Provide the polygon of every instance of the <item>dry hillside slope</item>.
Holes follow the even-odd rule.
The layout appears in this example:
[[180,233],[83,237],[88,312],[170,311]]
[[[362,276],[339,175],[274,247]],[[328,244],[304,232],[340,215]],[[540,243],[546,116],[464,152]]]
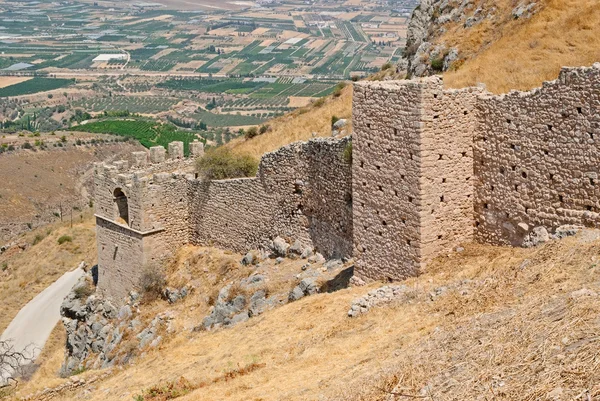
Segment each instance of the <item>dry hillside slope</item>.
[[240,138],[233,141],[228,145],[237,152],[250,154],[259,159],[265,153],[273,151],[293,142],[308,140],[314,136],[322,137],[331,136],[332,116],[342,119],[351,119],[352,88],[349,84],[340,92],[339,96],[332,96],[316,101],[313,105],[302,108],[273,120],[268,123],[271,129],[267,132],[251,139]]
[[[532,249],[503,248],[468,244],[465,251],[441,257],[434,261],[423,275],[406,281],[407,291],[389,305],[374,308],[359,317],[350,318],[347,314],[353,300],[382,285],[375,283],[367,287],[356,287],[329,294],[314,295],[275,309],[230,328],[194,333],[188,329],[205,316],[207,294],[197,293],[170,307],[178,330],[157,348],[148,351],[132,364],[93,384],[60,394],[55,400],[158,400],[169,399],[148,390],[154,388],[166,392],[172,383],[179,400],[401,400],[417,398],[437,400],[469,400],[492,399],[519,400],[559,399],[597,399],[600,395],[600,356],[597,351],[600,331],[600,234],[596,231],[586,231],[575,236]],[[22,395],[65,380],[40,375],[18,391]],[[189,269],[193,262],[182,258],[171,274]],[[83,378],[94,377],[96,372],[84,372]],[[55,369],[41,366],[46,375]],[[389,398],[391,392],[406,395]]]
[[446,74],[446,84],[452,87],[461,87],[473,85],[479,82],[485,83],[490,91],[497,93],[506,92],[512,89],[527,90],[541,85],[542,82],[555,79],[562,66],[588,66],[600,60],[600,3],[596,0],[538,0],[539,11],[526,21],[512,19],[513,1],[503,0],[493,2],[485,1],[483,7],[495,6],[503,16],[499,24],[485,21],[469,30],[459,27],[450,29],[439,39],[459,48],[466,58],[465,62],[457,71]]
[[[0,302],[2,309],[0,316],[0,332],[4,330],[23,306],[67,271],[74,270],[82,260],[90,266],[94,264],[96,259],[95,222],[89,211],[84,214],[74,214],[74,222],[72,228],[69,222],[49,224],[17,238],[15,244],[0,254]],[[59,245],[58,240],[62,237],[64,242]]]
[[[37,227],[59,220],[61,205],[64,217],[69,219],[71,206],[81,210],[89,208],[88,202],[92,195],[92,170],[94,162],[116,160],[130,157],[131,152],[142,149],[141,145],[133,142],[74,146],[74,138],[68,137],[68,144],[64,147],[45,150],[21,150],[0,154],[0,213],[2,217],[0,223],[0,245],[32,227]],[[78,214],[77,209],[72,214]]]
[[[488,89],[495,93],[504,93],[513,89],[528,90],[539,86],[545,81],[554,80],[562,66],[588,66],[600,60],[600,5],[597,0],[476,0],[468,2],[455,0],[430,0],[431,7],[422,6],[415,14],[411,31],[416,41],[406,49],[412,64],[411,71],[418,74],[424,69],[429,73],[442,67],[439,60],[444,60],[446,84],[450,87],[462,87],[485,83]],[[447,56],[455,50],[459,51],[457,55]],[[416,50],[423,41],[423,46]]]

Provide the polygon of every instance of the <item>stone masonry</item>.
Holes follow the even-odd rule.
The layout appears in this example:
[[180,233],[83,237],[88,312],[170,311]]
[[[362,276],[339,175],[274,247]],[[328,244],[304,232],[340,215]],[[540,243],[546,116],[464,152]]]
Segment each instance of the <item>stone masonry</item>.
[[506,95],[494,96],[479,88],[444,90],[441,78],[435,77],[411,81],[363,82],[356,84],[353,110],[354,140],[353,188],[354,252],[357,274],[363,278],[396,280],[419,273],[432,258],[450,251],[460,244],[474,240],[497,245],[521,246],[538,226],[553,231],[566,224],[596,226],[600,221],[600,186],[598,175],[600,152],[597,145],[600,140],[600,62],[589,68],[564,68],[556,81],[544,83],[543,87],[526,93],[514,91]]
[[318,139],[304,143],[295,143],[263,156],[256,177],[216,181],[206,181],[196,178],[194,171],[194,158],[203,153],[203,147],[193,143],[189,146],[192,158],[183,158],[183,143],[170,143],[168,154],[162,147],[150,148],[148,160],[138,152],[132,155],[133,165],[129,169],[127,161],[116,162],[112,167],[99,163],[95,170],[97,234],[99,275],[98,288],[103,295],[120,300],[137,287],[145,271],[158,268],[181,246],[188,243],[217,246],[242,252],[258,248],[268,248],[272,240],[279,236],[312,248],[328,257],[349,257],[352,252],[352,215],[351,166],[343,156],[350,139]]
[[[104,294],[118,299],[137,286],[145,269],[158,267],[179,247],[187,243],[213,245],[238,251],[267,247],[278,236],[313,247],[327,257],[355,257],[355,272],[360,278],[392,281],[419,274],[431,259],[451,251],[462,243],[476,241],[499,245],[522,246],[530,234],[541,227],[552,232],[564,224],[598,226],[600,219],[600,178],[598,174],[600,154],[600,63],[588,68],[563,68],[558,79],[530,92],[494,96],[479,88],[445,90],[440,76],[410,81],[356,82],[353,103],[353,161],[345,158],[351,139],[319,139],[291,144],[262,157],[257,177],[207,182],[196,178],[192,158],[183,157],[183,143],[170,143],[168,153],[162,146],[132,155],[132,161],[96,166],[96,207],[99,261],[99,288]],[[189,144],[192,157],[204,154],[202,143]]]

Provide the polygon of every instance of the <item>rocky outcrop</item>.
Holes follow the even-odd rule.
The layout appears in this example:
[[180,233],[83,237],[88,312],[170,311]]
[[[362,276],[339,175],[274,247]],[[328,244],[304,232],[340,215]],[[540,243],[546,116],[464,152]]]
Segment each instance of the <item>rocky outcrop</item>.
[[[471,29],[487,19],[496,19],[497,8],[493,6],[485,5],[483,1],[473,0],[422,0],[420,5],[416,8],[409,23],[407,35],[407,42],[403,58],[398,65],[398,70],[406,70],[408,75],[412,77],[423,77],[443,72],[453,68],[460,59],[460,49],[455,48],[439,42],[439,37],[447,31],[447,24],[452,23],[457,24],[464,29]],[[512,18],[516,19],[529,18],[535,13],[538,8],[535,1],[521,0],[512,11]]]
[[[126,363],[136,354],[148,347],[156,347],[162,340],[162,333],[169,333],[173,331],[172,322],[174,315],[169,311],[158,314],[149,324],[144,325],[138,316],[139,312],[138,293],[132,292],[124,305],[119,308],[111,301],[94,294],[90,295],[91,277],[84,275],[74,287],[61,306],[62,321],[67,335],[65,360],[61,368],[61,376],[68,376],[87,369],[98,369]],[[185,287],[181,289],[166,288],[163,295],[169,303],[174,303],[187,295],[188,291]]]

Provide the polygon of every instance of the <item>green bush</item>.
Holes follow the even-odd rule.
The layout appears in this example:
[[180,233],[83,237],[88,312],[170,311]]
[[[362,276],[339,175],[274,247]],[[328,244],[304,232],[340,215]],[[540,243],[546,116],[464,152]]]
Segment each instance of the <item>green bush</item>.
[[336,124],[335,123],[339,121],[339,118],[337,116],[333,115],[331,118],[331,124],[332,126]]
[[40,234],[36,234],[36,235],[33,240],[32,245],[36,245],[44,239],[44,236]]
[[326,98],[324,97],[322,97],[316,100],[312,103],[313,107],[318,108],[319,108],[325,104],[326,100]]
[[347,164],[352,164],[352,142],[349,142],[346,146],[344,150],[343,157]]
[[87,283],[84,285],[79,286],[74,289],[75,298],[84,300],[94,293],[94,288],[90,285]]
[[242,155],[234,154],[230,149],[223,147],[209,149],[202,158],[198,159],[196,167],[199,175],[208,180],[216,180],[243,177],[250,177],[255,176],[258,169],[258,161],[250,155]]
[[163,273],[156,268],[147,267],[141,277],[140,284],[143,292],[142,297],[142,301],[147,303],[155,300],[163,296],[164,290],[166,286],[166,279]]
[[249,127],[245,132],[245,138],[247,139],[251,139],[255,137],[259,134],[257,127]]
[[381,68],[381,71],[385,71],[391,69],[392,67],[392,63],[390,62],[385,63]]
[[58,238],[58,244],[61,245],[67,242],[72,242],[72,237],[68,235],[62,235],[62,236]]
[[444,62],[443,58],[437,58],[432,60],[431,61],[431,66],[433,70],[439,72],[443,71],[443,66]]
[[332,93],[334,97],[338,97],[341,96],[342,91],[346,86],[347,85],[346,82],[339,82],[335,87],[333,93]]

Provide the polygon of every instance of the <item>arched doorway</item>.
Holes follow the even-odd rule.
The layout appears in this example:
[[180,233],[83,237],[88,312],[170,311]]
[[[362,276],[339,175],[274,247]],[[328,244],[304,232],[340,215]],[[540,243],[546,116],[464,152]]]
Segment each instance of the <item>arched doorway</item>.
[[128,201],[127,197],[124,193],[121,188],[116,188],[113,193],[114,197],[115,209],[115,219],[119,222],[129,225],[128,205]]

